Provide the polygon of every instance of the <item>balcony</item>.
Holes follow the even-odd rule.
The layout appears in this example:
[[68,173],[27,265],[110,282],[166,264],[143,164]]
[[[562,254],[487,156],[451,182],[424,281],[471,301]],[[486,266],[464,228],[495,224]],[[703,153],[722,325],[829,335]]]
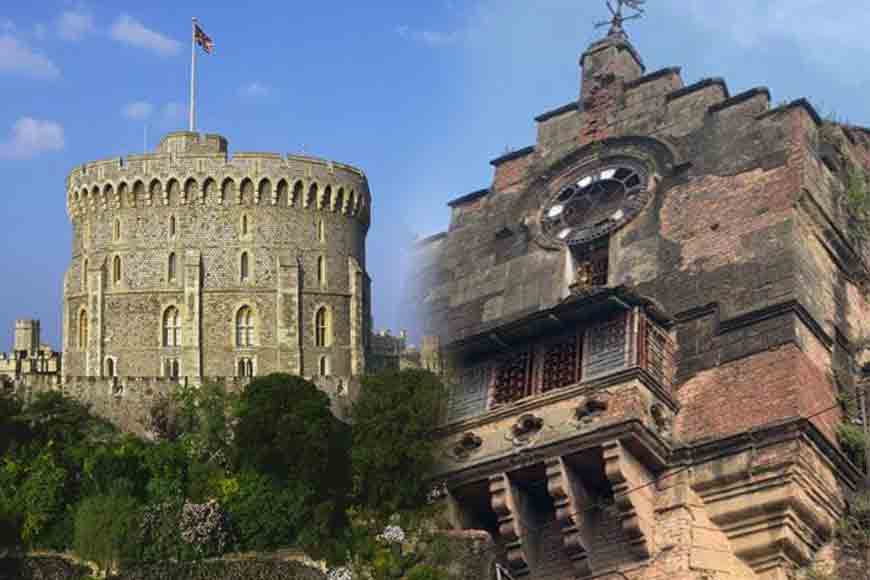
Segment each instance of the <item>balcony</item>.
[[652,484],[669,462],[671,427],[678,408],[673,396],[675,346],[670,332],[671,322],[648,300],[618,288],[575,297],[555,307],[491,329],[447,346],[454,377],[444,423],[438,433],[441,448],[433,479],[443,482],[450,498],[452,524],[458,529],[487,529],[505,551],[507,564],[513,577],[585,577],[618,566],[632,566],[652,556],[656,492]]
[[600,387],[631,375],[641,376],[654,389],[670,397],[675,369],[674,363],[675,345],[668,331],[669,322],[647,305],[624,302],[624,297],[603,301],[599,300],[578,301],[573,311],[549,312],[543,320],[528,320],[528,329],[535,328],[539,331],[516,342],[507,337],[518,337],[517,328],[490,332],[486,339],[498,348],[486,349],[480,340],[466,342],[464,364],[460,364],[451,388],[446,413],[446,426],[465,422],[504,410],[536,407],[536,402],[545,405],[549,394]]

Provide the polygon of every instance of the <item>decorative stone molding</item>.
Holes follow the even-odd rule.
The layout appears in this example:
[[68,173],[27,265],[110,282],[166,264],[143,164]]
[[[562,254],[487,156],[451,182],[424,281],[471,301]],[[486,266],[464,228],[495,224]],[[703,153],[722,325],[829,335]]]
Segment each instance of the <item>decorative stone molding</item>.
[[464,434],[452,450],[452,453],[456,458],[461,460],[466,459],[482,447],[482,439],[472,432],[469,432]]
[[578,576],[589,576],[592,571],[589,559],[588,547],[591,543],[590,539],[586,536],[583,515],[587,497],[581,481],[571,475],[570,469],[560,456],[546,460],[547,489],[554,502],[555,516],[561,528],[565,552],[573,563],[574,570]]
[[610,395],[605,392],[590,396],[578,405],[575,410],[575,418],[580,425],[584,425],[590,422],[599,416],[608,409]]
[[672,414],[663,404],[656,402],[650,408],[649,412],[657,431],[664,437],[670,437],[672,433],[673,423],[673,418]]
[[620,440],[611,440],[602,445],[605,473],[612,486],[615,506],[619,509],[622,528],[628,536],[634,552],[638,557],[645,559],[651,557],[654,521],[654,502],[655,488],[652,484],[653,476],[623,445]]
[[503,541],[507,560],[511,570],[515,577],[526,577],[530,571],[530,564],[523,542],[527,532],[523,529],[521,514],[518,513],[517,491],[506,473],[502,473],[490,477],[489,485],[491,505],[497,517],[499,534]]
[[540,431],[543,425],[543,419],[531,413],[520,416],[512,428],[512,433],[515,438],[520,439],[525,439]]

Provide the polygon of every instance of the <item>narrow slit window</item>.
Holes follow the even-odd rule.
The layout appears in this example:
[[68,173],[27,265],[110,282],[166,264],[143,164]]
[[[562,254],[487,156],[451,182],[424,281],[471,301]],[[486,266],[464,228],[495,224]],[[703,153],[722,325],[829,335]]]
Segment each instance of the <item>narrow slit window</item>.
[[170,253],[168,260],[168,278],[170,282],[176,282],[177,261],[175,253]]
[[249,256],[247,252],[243,252],[240,258],[240,278],[241,282],[246,282],[249,278]]
[[327,279],[326,260],[324,256],[319,256],[317,260],[317,274],[318,284],[320,288],[326,288],[327,284]]

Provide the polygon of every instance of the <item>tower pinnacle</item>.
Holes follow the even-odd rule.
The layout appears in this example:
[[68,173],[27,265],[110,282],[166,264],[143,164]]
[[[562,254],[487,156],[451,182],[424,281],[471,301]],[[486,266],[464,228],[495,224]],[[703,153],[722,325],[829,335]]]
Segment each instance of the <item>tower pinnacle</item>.
[[[610,25],[607,37],[615,37],[628,38],[623,26],[624,21],[641,18],[645,12],[643,6],[647,0],[615,0],[616,6],[615,8],[612,0],[606,0],[606,4],[613,17],[610,21],[603,21],[596,24],[596,28]],[[632,15],[625,16],[622,11],[625,6],[635,11]]]

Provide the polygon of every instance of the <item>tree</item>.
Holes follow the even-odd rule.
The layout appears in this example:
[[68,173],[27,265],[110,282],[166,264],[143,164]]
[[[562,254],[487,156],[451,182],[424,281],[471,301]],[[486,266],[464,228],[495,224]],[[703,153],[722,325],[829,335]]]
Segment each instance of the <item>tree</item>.
[[239,548],[245,551],[263,551],[292,544],[303,526],[310,521],[310,510],[308,506],[313,495],[313,491],[299,484],[281,484],[267,475],[248,470],[243,472],[228,485],[221,501],[230,514]]
[[353,432],[352,465],[355,497],[362,505],[376,512],[388,515],[397,511],[414,508],[424,503],[427,490],[427,480],[434,463],[435,444],[432,433],[438,424],[441,406],[445,395],[444,388],[437,376],[427,371],[419,370],[405,370],[363,377],[360,397],[352,408]]
[[122,561],[136,556],[139,524],[139,504],[136,499],[128,495],[109,494],[93,496],[83,499],[75,514],[74,545],[75,552],[84,559],[96,562],[105,572],[120,565]]
[[285,374],[274,374],[251,381],[240,398],[236,442],[241,466],[265,472],[280,481],[296,481],[318,491],[332,491],[339,478],[333,477],[347,462],[349,440],[346,427],[332,415],[328,396],[311,383],[299,377]]

